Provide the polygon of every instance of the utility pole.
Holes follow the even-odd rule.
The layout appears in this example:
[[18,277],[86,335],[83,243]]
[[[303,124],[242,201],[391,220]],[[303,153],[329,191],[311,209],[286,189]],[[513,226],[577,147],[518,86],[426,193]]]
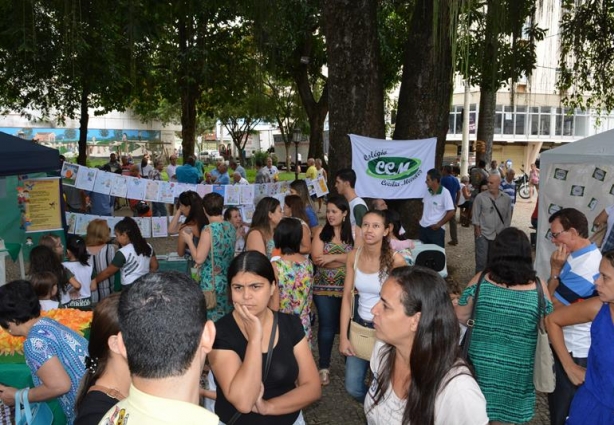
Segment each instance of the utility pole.
[[469,112],[470,104],[470,92],[469,79],[465,79],[464,84],[465,87],[464,96],[463,115],[462,132],[461,161],[461,176],[468,175],[469,149],[469,120],[470,110]]

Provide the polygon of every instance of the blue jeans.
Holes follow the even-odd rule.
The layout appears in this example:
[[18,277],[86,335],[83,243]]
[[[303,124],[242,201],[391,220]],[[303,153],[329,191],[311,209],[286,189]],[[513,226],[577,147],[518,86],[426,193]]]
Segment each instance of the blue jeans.
[[[550,421],[551,425],[564,425],[566,421],[572,400],[578,387],[571,382],[568,377],[554,350],[553,349],[554,360],[554,364],[556,379],[555,389],[553,393],[548,394],[548,400],[550,416]],[[573,361],[578,365],[583,367],[587,367],[587,358],[582,358],[572,357]]]
[[152,213],[153,217],[163,217],[167,216],[166,204],[159,202],[154,202],[152,203],[153,209]]
[[319,369],[328,369],[330,366],[330,360],[334,342],[335,334],[338,333],[342,298],[338,297],[321,295],[314,295],[313,299],[317,309],[318,317],[318,332],[317,336],[318,340]]
[[356,400],[362,404],[364,401],[368,390],[368,386],[365,382],[366,377],[369,366],[369,361],[353,356],[349,356],[346,358],[345,369],[345,387],[347,392]]
[[445,249],[445,231],[442,227],[437,230],[434,230],[429,227],[424,227],[420,226],[419,231],[419,238],[422,243],[427,244],[434,244],[439,246]]

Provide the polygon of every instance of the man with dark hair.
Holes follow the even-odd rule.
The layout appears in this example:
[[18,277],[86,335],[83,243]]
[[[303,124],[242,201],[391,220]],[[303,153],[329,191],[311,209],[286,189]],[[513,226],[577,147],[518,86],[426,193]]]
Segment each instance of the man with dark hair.
[[[551,241],[557,246],[550,259],[551,269],[547,284],[555,309],[574,303],[579,302],[596,295],[594,282],[599,275],[599,267],[602,256],[597,246],[588,239],[588,220],[583,213],[573,208],[563,208],[549,217]],[[555,425],[564,424],[575,392],[578,387],[569,379],[567,371],[573,375],[580,376],[579,381],[583,380],[582,368],[586,368],[591,339],[590,332],[591,322],[577,325],[565,326],[563,332],[566,348],[570,353],[574,364],[563,366],[555,353],[556,386],[554,392],[548,395],[551,424]]]
[[483,271],[486,267],[490,248],[497,235],[511,224],[511,198],[500,190],[501,179],[498,174],[493,174],[488,177],[487,182],[488,190],[480,193],[474,200],[472,208],[472,224],[474,225],[475,245],[475,273]]
[[234,173],[239,173],[239,174],[242,178],[247,179],[245,169],[233,159],[232,158],[229,162],[229,167],[233,172]]
[[354,233],[354,226],[361,227],[364,215],[369,211],[366,203],[362,198],[358,197],[355,191],[355,186],[357,177],[355,171],[349,168],[338,170],[335,179],[335,188],[339,194],[345,197],[349,204],[350,208],[350,222]]
[[108,411],[100,424],[188,424],[217,425],[219,421],[216,415],[199,406],[199,381],[207,354],[211,351],[215,336],[214,322],[208,321],[205,300],[199,285],[181,272],[161,272],[148,274],[137,280],[130,289],[122,293],[118,309],[120,332],[118,336],[118,347],[121,354],[127,358],[132,380],[129,396]]
[[186,159],[185,164],[176,168],[176,178],[179,183],[197,184],[202,176],[199,173],[195,165],[195,159],[192,155]]
[[451,219],[449,221],[449,227],[451,240],[448,244],[453,246],[458,245],[458,239],[456,215],[456,211],[460,197],[461,191],[460,182],[452,173],[452,166],[446,164],[442,169],[441,185],[448,190],[452,198],[454,204],[455,212]]
[[427,173],[426,181],[427,189],[423,198],[423,213],[419,223],[420,227],[419,232],[419,239],[425,244],[435,244],[445,249],[445,229],[443,226],[455,215],[455,209],[453,200],[448,190],[440,184],[441,179],[441,175],[439,171],[435,169],[431,169]]

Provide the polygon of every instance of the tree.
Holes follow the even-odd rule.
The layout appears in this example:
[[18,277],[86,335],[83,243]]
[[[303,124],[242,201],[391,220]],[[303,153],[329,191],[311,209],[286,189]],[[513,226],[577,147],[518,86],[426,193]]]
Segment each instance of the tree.
[[483,2],[470,2],[467,10],[463,16],[466,21],[461,26],[470,29],[461,41],[467,44],[458,46],[464,54],[459,56],[459,68],[472,85],[479,85],[481,94],[478,119],[477,140],[485,141],[485,152],[477,152],[478,158],[488,162],[491,158],[494,129],[494,123],[496,103],[496,94],[500,87],[510,84],[513,104],[514,84],[522,75],[529,76],[536,65],[535,47],[537,42],[543,40],[545,31],[537,26],[534,21],[536,8],[535,0],[487,0]]
[[242,37],[244,29],[236,11],[237,6],[233,1],[213,0],[204,1],[196,0],[182,0],[171,2],[160,2],[156,0],[141,1],[138,17],[133,17],[132,24],[142,31],[138,44],[147,54],[148,60],[140,66],[147,71],[147,76],[141,81],[134,104],[137,111],[142,114],[157,110],[162,102],[166,102],[166,106],[180,105],[180,120],[182,128],[182,140],[184,160],[194,153],[197,126],[201,115],[211,116],[210,94],[216,90],[224,90],[225,84],[224,79],[230,75],[227,67],[223,70],[223,64],[234,56],[233,50],[237,42],[237,37]]
[[[318,0],[278,0],[280,1],[259,3],[245,2],[245,14],[253,23],[253,30],[257,47],[262,54],[263,64],[268,74],[277,81],[292,81],[301,100],[309,125],[309,157],[324,158],[323,141],[324,124],[328,111],[329,102],[327,77],[321,71],[326,62],[326,46],[321,25],[320,5]],[[290,143],[286,134],[285,143]]]
[[385,138],[383,85],[381,76],[377,16],[377,2],[373,0],[324,0],[323,7],[324,30],[327,42],[328,66],[329,70],[328,91],[330,109],[329,124],[330,149],[329,154],[329,184],[333,184],[336,171],[351,166],[351,148],[348,134],[352,133],[379,138]]
[[281,81],[277,80],[271,76],[266,76],[265,81],[266,95],[269,100],[271,109],[271,118],[276,122],[281,134],[285,147],[286,155],[285,162],[288,170],[292,161],[291,154],[291,146],[293,139],[293,133],[296,128],[302,132],[301,123],[306,121],[305,111],[302,106],[301,100],[292,81]]
[[96,109],[96,113],[104,113],[113,110],[123,110],[129,100],[126,94],[132,92],[131,76],[135,76],[134,60],[138,55],[129,41],[133,38],[126,20],[130,15],[130,2],[121,0],[56,0],[52,1],[24,0],[19,7],[14,7],[14,2],[6,0],[0,2],[0,26],[5,30],[0,41],[0,102],[4,108],[27,114],[29,110],[39,110],[43,119],[62,122],[67,118],[80,118],[78,163],[85,165],[86,157],[86,141],[90,107]]
[[579,2],[571,0],[563,0],[563,14],[560,28],[561,48],[559,65],[560,69],[560,78],[558,82],[558,87],[564,95],[563,102],[567,107],[587,110],[594,108],[598,113],[614,111],[614,87],[611,82],[614,74],[614,53],[612,49],[612,35],[614,31],[614,10],[610,1],[592,0],[584,2]]

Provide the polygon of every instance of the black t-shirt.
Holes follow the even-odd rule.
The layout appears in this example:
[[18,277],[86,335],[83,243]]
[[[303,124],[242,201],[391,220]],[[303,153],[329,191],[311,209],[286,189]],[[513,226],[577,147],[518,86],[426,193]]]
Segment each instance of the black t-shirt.
[[98,424],[104,416],[114,405],[118,403],[118,400],[109,396],[105,393],[100,391],[89,391],[86,395],[81,404],[74,422],[74,425],[85,425]]
[[[301,322],[298,316],[281,313],[278,313],[278,341],[273,351],[269,373],[264,384],[265,388],[263,398],[267,400],[284,394],[295,388],[299,370],[293,349],[305,336]],[[241,360],[244,360],[247,342],[231,312],[216,322],[216,338],[212,349],[231,350],[237,353]],[[278,416],[264,416],[256,413],[242,414],[236,424],[256,425],[263,424],[290,425],[294,423],[298,417],[300,411]],[[226,399],[217,381],[217,399],[215,405],[215,412],[223,423],[227,423],[238,410]],[[264,375],[267,353],[262,353],[262,374]]]

